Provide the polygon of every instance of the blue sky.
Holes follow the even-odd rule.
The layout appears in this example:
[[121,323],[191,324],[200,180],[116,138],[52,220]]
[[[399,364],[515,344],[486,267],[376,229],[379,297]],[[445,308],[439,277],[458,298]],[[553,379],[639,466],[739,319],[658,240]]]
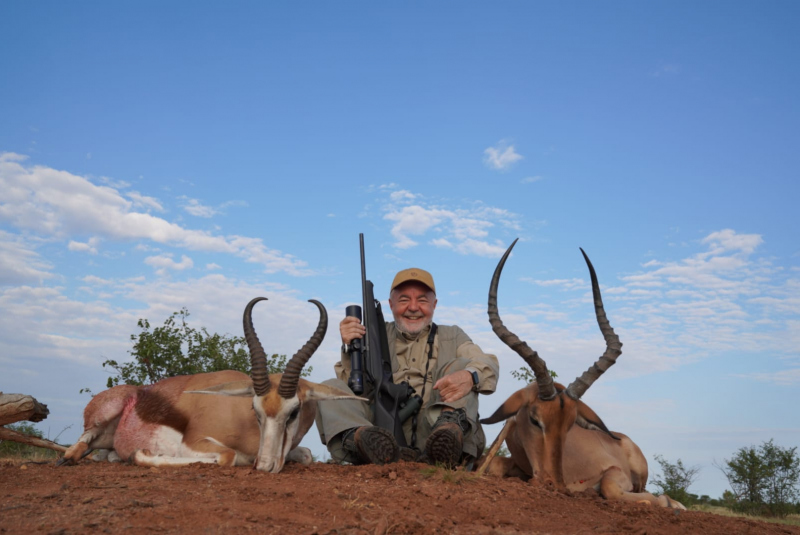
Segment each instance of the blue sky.
[[[368,274],[384,298],[395,271],[415,265],[433,272],[438,290],[437,322],[459,324],[486,350],[498,354],[503,372],[498,393],[481,401],[487,415],[521,384],[508,374],[523,362],[493,336],[484,311],[489,279],[503,249],[520,237],[500,285],[500,315],[568,383],[604,351],[593,316],[588,278],[578,247],[586,249],[599,274],[609,318],[625,345],[618,363],[583,397],[610,426],[633,437],[658,473],[654,453],[702,468],[693,492],[717,497],[728,486],[715,466],[739,448],[774,438],[780,446],[800,446],[800,420],[793,408],[800,400],[800,253],[797,210],[800,128],[800,6],[794,2],[611,2],[397,3],[341,2],[202,4],[191,3],[5,2],[0,7],[0,350],[0,390],[33,394],[52,409],[41,429],[67,443],[79,436],[86,386],[98,392],[106,382],[103,359],[125,360],[138,317],[159,325],[174,311],[188,306],[191,324],[238,336],[243,306],[257,294],[270,298],[253,313],[256,328],[269,351],[291,354],[305,342],[316,324],[312,297],[327,305],[333,324],[313,361],[315,381],[329,377],[339,349],[337,324],[347,304],[359,301],[358,232],[365,232]],[[313,430],[303,444],[323,453]]]

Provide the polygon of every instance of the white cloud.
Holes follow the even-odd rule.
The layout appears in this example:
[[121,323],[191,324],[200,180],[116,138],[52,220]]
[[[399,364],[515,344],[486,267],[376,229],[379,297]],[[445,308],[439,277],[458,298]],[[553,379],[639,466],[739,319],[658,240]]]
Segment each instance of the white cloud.
[[560,279],[544,280],[534,279],[527,277],[522,277],[520,280],[544,287],[558,287],[567,290],[572,290],[580,288],[585,288],[588,283],[586,280],[574,278],[570,279]]
[[538,175],[536,176],[532,176],[521,179],[519,182],[524,184],[537,182],[543,180],[544,177]]
[[395,247],[403,249],[412,247],[418,244],[410,236],[415,236],[424,235],[427,231],[446,220],[455,218],[455,213],[446,210],[434,209],[429,209],[418,205],[406,206],[397,211],[393,211],[385,215],[384,219],[395,222],[392,228],[391,233],[396,239]]
[[183,206],[186,212],[197,217],[210,218],[220,213],[217,209],[201,204],[199,200],[191,198],[182,197],[184,204]]
[[98,180],[103,183],[116,189],[125,189],[131,186],[127,181],[121,180],[117,180],[109,177],[101,176]]
[[93,237],[86,243],[79,242],[72,240],[68,243],[68,250],[75,252],[87,252],[95,256],[98,252],[96,245],[99,243],[99,238]]
[[180,262],[175,262],[172,258],[172,254],[165,254],[161,255],[148,257],[144,260],[144,263],[153,267],[156,268],[156,273],[162,276],[166,274],[168,270],[179,271],[189,269],[193,267],[193,261],[185,255],[182,255]]
[[500,229],[519,230],[519,216],[506,210],[475,203],[468,207],[446,208],[425,200],[420,195],[402,189],[399,196],[392,192],[383,207],[385,220],[392,222],[391,234],[395,239],[394,248],[406,249],[419,245],[417,239],[425,236],[432,235],[426,242],[436,247],[452,250],[461,254],[494,257],[502,255],[506,246],[500,239],[490,239],[491,232]]
[[215,263],[210,263],[206,264],[206,269],[210,271],[223,269],[222,268],[220,265],[219,265]]
[[39,254],[35,251],[33,246],[21,238],[0,230],[0,285],[11,285],[38,282],[54,277],[51,271],[53,267],[50,263],[42,260]]
[[755,234],[738,234],[729,228],[724,230],[712,233],[702,240],[702,243],[711,245],[712,249],[707,254],[711,255],[729,251],[740,252],[746,254],[751,254],[757,247],[763,243],[762,236]]
[[129,192],[125,195],[132,200],[134,207],[154,210],[158,212],[163,212],[165,211],[161,203],[156,199],[152,197],[142,195],[137,192]]
[[800,385],[800,368],[794,368],[773,373],[736,374],[736,376],[748,379],[752,379],[761,382],[770,383],[776,385],[783,386]]
[[514,145],[509,145],[504,141],[500,141],[496,147],[490,147],[484,150],[484,163],[490,168],[495,170],[506,171],[515,163],[524,157],[516,152]]
[[412,193],[406,190],[398,190],[400,191],[395,191],[390,194],[390,199],[394,202],[403,202],[408,201],[408,202],[412,201],[418,197],[418,195]]
[[[154,209],[161,206],[155,199],[135,194],[128,200],[112,187],[97,185],[82,177],[43,166],[26,167],[20,163],[25,161],[27,157],[12,153],[3,153],[0,157],[0,219],[22,230],[34,233],[49,239],[67,239],[74,235],[88,234],[114,241],[148,240],[156,243],[194,250],[231,254],[253,262],[262,263],[266,272],[284,271],[293,275],[306,275],[310,273],[305,262],[268,247],[259,239],[236,236],[227,237],[215,235],[205,231],[188,229],[147,213],[135,211],[137,204]],[[81,248],[80,242],[71,239],[73,248]]]
[[22,162],[27,160],[28,156],[10,152],[0,153],[0,163],[9,162]]
[[80,279],[88,284],[103,286],[107,286],[108,285],[113,284],[113,281],[92,275],[87,275]]

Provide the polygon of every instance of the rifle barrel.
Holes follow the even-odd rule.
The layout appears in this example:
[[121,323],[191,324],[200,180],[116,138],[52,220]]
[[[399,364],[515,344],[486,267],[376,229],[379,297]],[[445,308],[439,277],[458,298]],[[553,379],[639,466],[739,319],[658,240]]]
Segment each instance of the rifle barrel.
[[[367,281],[366,275],[365,258],[364,233],[359,233],[360,249],[361,275],[362,288],[363,304],[364,315],[363,313],[363,324],[368,333],[370,327],[368,317],[369,319],[369,314],[367,312],[370,306],[374,306],[374,303],[368,303]],[[367,360],[369,352],[369,337],[365,336],[363,340],[362,349],[362,353]]]

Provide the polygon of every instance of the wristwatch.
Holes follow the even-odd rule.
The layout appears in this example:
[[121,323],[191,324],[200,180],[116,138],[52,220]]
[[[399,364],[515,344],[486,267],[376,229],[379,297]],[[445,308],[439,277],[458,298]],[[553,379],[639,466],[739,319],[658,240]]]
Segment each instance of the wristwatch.
[[469,373],[471,373],[473,384],[473,390],[477,391],[480,380],[479,376],[477,372],[478,371],[472,371]]

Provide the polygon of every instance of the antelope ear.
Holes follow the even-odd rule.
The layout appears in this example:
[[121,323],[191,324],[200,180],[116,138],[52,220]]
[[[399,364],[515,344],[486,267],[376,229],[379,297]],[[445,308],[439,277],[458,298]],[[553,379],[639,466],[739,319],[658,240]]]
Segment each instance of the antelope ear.
[[582,401],[578,399],[577,404],[577,415],[576,424],[581,427],[588,430],[593,430],[603,432],[607,434],[615,440],[620,440],[620,438],[611,433],[602,420],[591,408]]
[[184,391],[184,394],[199,394],[218,395],[240,397],[251,397],[255,396],[252,380],[242,380],[215,385],[202,390]]
[[508,398],[490,417],[479,420],[483,424],[493,424],[507,419],[516,414],[520,409],[524,405],[536,397],[538,390],[535,385],[517,391]]
[[305,401],[313,400],[317,401],[324,400],[355,400],[369,402],[368,398],[361,397],[337,388],[328,385],[313,383],[305,380],[301,380],[298,389],[298,396]]

